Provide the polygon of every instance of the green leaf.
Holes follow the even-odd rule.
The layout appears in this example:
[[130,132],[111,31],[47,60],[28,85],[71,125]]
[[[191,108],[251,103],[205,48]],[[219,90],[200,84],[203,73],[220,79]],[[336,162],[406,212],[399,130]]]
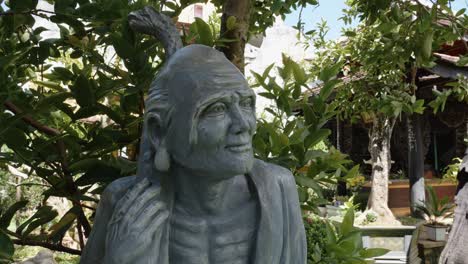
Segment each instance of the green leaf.
[[432,46],[434,33],[433,30],[427,30],[425,35],[424,36],[422,44],[421,55],[423,59],[428,59],[431,57],[432,53]]
[[353,243],[353,241],[345,240],[344,241],[340,241],[337,245],[336,244],[334,249],[336,254],[338,254],[339,258],[346,258],[353,255],[353,254],[356,249],[356,244]]
[[70,58],[76,59],[81,57],[83,55],[83,51],[79,49],[74,50],[70,55]]
[[299,185],[313,189],[319,196],[322,196],[322,189],[315,180],[301,175],[296,175],[295,178],[298,185],[299,183]]
[[112,43],[116,52],[120,57],[125,59],[132,58],[135,54],[135,50],[133,46],[124,38],[118,33],[113,33],[111,36]]
[[458,66],[465,67],[463,66],[468,66],[468,56],[461,56],[457,62],[456,65]]
[[9,5],[10,9],[16,13],[17,12],[22,12],[27,11],[33,9],[37,6],[38,2],[38,0],[10,0],[9,3]]
[[178,5],[176,3],[172,2],[165,2],[164,5],[168,8],[175,11],[176,10],[178,9]]
[[236,26],[236,22],[237,20],[235,16],[229,16],[226,22],[226,26],[228,31],[231,30],[233,30]]
[[28,225],[27,229],[23,232],[22,231],[22,236],[26,236],[36,229],[37,228],[50,222],[58,216],[58,215],[57,211],[52,210],[46,213],[45,213],[38,218],[33,221]]
[[213,41],[213,37],[210,26],[209,26],[206,22],[199,18],[195,18],[195,22],[196,30],[198,34],[197,43],[201,44],[212,47],[214,43]]
[[7,263],[12,260],[12,257],[15,251],[13,243],[8,235],[6,234],[1,230],[0,231],[0,263],[5,263],[4,261],[8,261]]
[[44,107],[49,107],[53,105],[55,106],[57,104],[61,103],[67,99],[71,97],[72,97],[72,93],[66,92],[62,92],[60,93],[56,93],[46,97],[39,101],[38,106],[37,104],[36,109]]
[[36,85],[45,87],[50,88],[57,91],[62,91],[64,90],[62,86],[59,83],[48,81],[33,80],[33,83],[38,84]]
[[[25,229],[28,228],[27,231],[30,232],[34,229],[41,225],[50,221],[57,216],[57,211],[53,210],[51,206],[42,206],[27,220],[17,228],[16,233],[21,234],[22,234]],[[30,228],[29,225],[33,225]],[[37,220],[39,221],[34,221]]]
[[74,74],[69,70],[63,67],[55,67],[53,71],[57,77],[58,76],[61,79],[59,80],[66,81],[71,80],[74,78]]
[[293,73],[295,80],[300,84],[304,86],[308,79],[308,77],[304,70],[296,62],[292,61],[291,60],[291,65]]
[[356,251],[362,248],[362,233],[360,230],[356,229],[353,228],[353,230],[345,235],[342,235],[340,242],[345,242],[349,243],[353,245],[354,246],[350,249],[353,251],[348,253],[352,253],[352,255],[355,255],[357,252]]
[[354,166],[353,167],[353,168],[347,172],[346,176],[343,178],[348,179],[353,178],[359,175],[359,171],[360,165],[358,164]]
[[342,63],[336,63],[333,65],[324,67],[321,71],[319,75],[319,79],[324,82],[326,83],[327,82],[336,76],[340,71],[342,67]]
[[349,209],[348,209],[344,217],[340,227],[341,234],[344,236],[354,230],[354,210],[355,209],[351,208]]
[[412,109],[414,113],[423,114],[424,110],[425,110],[424,103],[424,99],[420,99],[416,101],[413,105],[413,109]]
[[58,222],[49,228],[50,234],[49,232],[49,237],[52,241],[56,242],[60,242],[67,231],[72,227],[73,223],[77,217],[78,215],[78,207],[74,207],[68,211]]
[[121,176],[120,174],[120,170],[112,166],[106,165],[102,164],[100,164],[91,168],[81,177],[75,182],[79,186],[83,186],[98,183],[108,183],[119,178]]
[[273,94],[268,92],[260,92],[262,93],[258,93],[258,95],[266,98],[269,99],[275,100],[276,98],[277,97]]
[[69,171],[73,173],[82,172],[86,171],[93,167],[100,165],[106,165],[106,162],[105,162],[99,159],[91,158],[89,159],[85,159],[77,161],[73,163],[69,166]]
[[0,220],[0,230],[1,228],[5,229],[8,228],[13,217],[17,211],[23,208],[27,205],[28,201],[24,200],[25,201],[21,201],[17,202],[11,206],[1,215]]
[[320,90],[320,91],[319,95],[321,99],[325,101],[331,95],[334,88],[340,81],[338,80],[330,80],[326,82]]
[[305,147],[308,148],[314,146],[319,142],[323,140],[329,135],[330,135],[331,131],[327,129],[320,129],[316,131],[315,131],[305,138]]
[[364,249],[360,250],[359,255],[363,258],[372,258],[381,256],[386,254],[390,251],[388,249],[378,248],[370,248],[368,249]]
[[84,75],[80,74],[71,88],[73,94],[78,104],[83,107],[91,106],[95,104],[96,103],[94,94],[91,85],[89,81]]
[[456,16],[462,16],[464,13],[465,15],[466,9],[467,8],[463,8],[459,10],[455,15]]
[[9,127],[0,134],[0,138],[12,149],[21,148],[27,145],[28,143],[27,137],[23,131],[15,127]]
[[327,244],[330,245],[335,244],[337,240],[337,238],[334,230],[331,224],[327,221],[324,223],[326,224],[326,228]]
[[271,70],[274,66],[275,64],[273,63],[269,65],[264,71],[262,75],[263,82],[265,79],[266,81],[267,76],[268,77]]
[[105,114],[114,121],[118,124],[123,124],[124,122],[124,121],[118,112],[115,111],[111,108],[105,105],[101,104],[97,104],[97,108],[98,108],[100,112]]

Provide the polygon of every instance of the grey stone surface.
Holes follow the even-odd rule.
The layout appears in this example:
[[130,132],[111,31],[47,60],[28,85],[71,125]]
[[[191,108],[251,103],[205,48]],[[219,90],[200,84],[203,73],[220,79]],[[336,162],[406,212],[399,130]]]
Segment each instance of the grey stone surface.
[[[468,184],[465,184],[463,188],[459,191],[455,199],[456,205],[453,225],[451,229],[447,243],[441,255],[439,262],[441,264],[463,264],[468,263]],[[462,170],[468,171],[468,167],[462,167],[460,173],[464,172]],[[464,160],[468,157],[468,153],[467,153]]]
[[207,263],[306,264],[306,240],[294,177],[287,169],[255,159],[253,155],[252,138],[256,128],[255,107],[255,95],[238,69],[219,52],[212,48],[200,45],[191,45],[175,52],[168,60],[152,84],[147,101],[142,142],[137,175],[120,179],[109,185],[102,195],[92,231],[81,259],[81,264],[112,263],[138,264],[142,263],[173,264]]
[[25,261],[19,262],[16,264],[57,264],[57,263],[54,259],[52,251],[45,249],[43,250],[42,250],[34,257]]

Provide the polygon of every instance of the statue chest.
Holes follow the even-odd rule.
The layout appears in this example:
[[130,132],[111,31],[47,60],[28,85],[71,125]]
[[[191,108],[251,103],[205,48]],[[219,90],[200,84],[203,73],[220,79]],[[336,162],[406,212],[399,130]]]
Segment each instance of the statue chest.
[[258,227],[258,216],[257,202],[253,201],[248,204],[226,215],[210,219],[204,218],[189,217],[185,214],[181,215],[176,208],[174,211],[171,220],[170,245],[170,264],[209,264],[222,263],[231,264],[251,264],[256,242],[256,235]]

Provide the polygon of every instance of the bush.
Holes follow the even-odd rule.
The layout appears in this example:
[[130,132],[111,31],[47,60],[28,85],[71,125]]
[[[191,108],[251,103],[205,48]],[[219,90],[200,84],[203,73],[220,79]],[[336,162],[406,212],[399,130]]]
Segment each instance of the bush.
[[327,243],[326,236],[327,236],[326,231],[326,224],[323,219],[317,218],[308,218],[304,220],[304,224],[306,232],[307,244],[307,255],[308,263],[313,263],[314,261],[313,254],[318,250],[320,251],[320,255],[324,256],[327,255],[327,246],[326,248]]
[[308,264],[350,264],[348,263],[365,264],[372,258],[386,254],[389,250],[380,248],[364,248],[362,242],[362,234],[360,230],[354,227],[354,211],[351,207],[346,212],[341,223],[333,222],[327,220],[317,219],[309,219],[305,221],[308,251]]

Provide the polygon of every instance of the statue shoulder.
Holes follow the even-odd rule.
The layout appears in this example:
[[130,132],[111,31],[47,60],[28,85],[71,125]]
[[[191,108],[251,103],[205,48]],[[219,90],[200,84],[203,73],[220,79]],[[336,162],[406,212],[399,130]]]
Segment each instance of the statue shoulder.
[[137,182],[137,177],[135,176],[128,176],[126,177],[120,178],[112,182],[107,186],[103,192],[101,197],[101,201],[102,201],[109,205],[115,205],[116,202]]
[[258,159],[256,159],[254,165],[254,171],[265,175],[267,179],[270,179],[274,181],[280,182],[286,185],[291,185],[295,186],[295,181],[294,177],[292,173],[289,169],[283,167],[275,164],[266,162]]

